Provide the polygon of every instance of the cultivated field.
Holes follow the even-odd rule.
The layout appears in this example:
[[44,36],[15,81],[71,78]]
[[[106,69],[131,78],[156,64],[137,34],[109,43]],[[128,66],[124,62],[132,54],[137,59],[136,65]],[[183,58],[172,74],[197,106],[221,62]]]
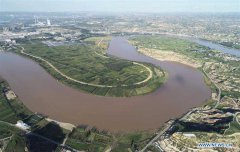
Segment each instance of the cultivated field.
[[62,82],[69,85],[84,91],[95,94],[105,96],[131,96],[145,94],[151,92],[155,90],[166,80],[166,76],[164,72],[159,68],[147,64],[141,63],[137,63],[106,56],[106,55],[101,52],[102,48],[95,44],[89,44],[89,42],[85,44],[77,45],[66,45],[60,46],[50,47],[40,42],[35,42],[37,43],[23,45],[24,53],[22,49],[22,54],[32,58],[38,62],[49,72],[56,78]]

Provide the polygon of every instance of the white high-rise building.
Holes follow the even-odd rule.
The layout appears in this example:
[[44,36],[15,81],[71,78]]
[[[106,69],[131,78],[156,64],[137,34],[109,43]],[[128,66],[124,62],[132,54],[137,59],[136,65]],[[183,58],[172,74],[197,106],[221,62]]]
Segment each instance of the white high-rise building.
[[51,23],[49,19],[47,19],[47,26],[51,26]]

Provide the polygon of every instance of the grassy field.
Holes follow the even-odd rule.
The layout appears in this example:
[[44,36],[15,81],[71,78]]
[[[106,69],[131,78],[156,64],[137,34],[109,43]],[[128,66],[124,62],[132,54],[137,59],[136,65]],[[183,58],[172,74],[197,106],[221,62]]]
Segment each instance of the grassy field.
[[133,151],[137,151],[143,148],[155,135],[150,130],[149,132],[145,131],[146,132],[139,132],[127,133],[123,134],[115,135],[116,140],[117,138],[117,143],[116,141],[115,146],[112,151],[114,152],[118,152],[129,151],[129,150]]
[[232,121],[230,124],[230,128],[226,130],[225,135],[231,135],[231,134],[240,132],[240,124],[238,124],[236,120]]
[[102,132],[100,132],[96,129],[88,129],[84,127],[80,127],[76,128],[71,132],[67,141],[66,144],[76,149],[81,150],[90,151],[92,152],[103,151],[107,149],[112,145],[113,141],[113,140],[112,136]]
[[136,45],[140,47],[148,48],[152,48],[157,49],[163,51],[168,51],[170,50],[178,52],[182,52],[191,51],[199,49],[208,49],[207,47],[201,46],[186,40],[175,38],[164,36],[139,36],[131,38],[131,42],[132,41],[136,42]]
[[103,53],[106,53],[107,50],[110,42],[111,41],[111,37],[109,36],[105,37],[91,37],[84,40],[86,42],[92,45],[94,45],[99,49],[97,50]]
[[141,149],[146,143],[150,141],[154,134],[150,132],[142,132],[122,133],[112,134],[108,132],[104,131],[99,131],[95,128],[90,129],[85,127],[77,127],[79,128],[75,128],[73,132],[71,132],[67,141],[66,144],[76,149],[85,151],[92,152],[104,151],[111,148],[112,152],[121,152],[128,151],[129,148],[133,151],[135,151]]
[[[24,147],[25,149],[25,138],[21,136],[21,131],[4,123],[0,122],[0,139],[7,138],[5,137],[10,137],[12,138],[7,140],[8,142],[4,151],[7,152],[11,152],[15,151],[19,152],[23,152],[25,151]],[[1,145],[0,147],[1,149]]]
[[[44,68],[56,78],[62,82],[71,86],[90,93],[105,96],[132,96],[145,94],[151,92],[155,90],[166,80],[166,76],[164,72],[159,68],[152,66],[153,65],[142,64],[142,66],[129,61],[112,58],[107,58],[103,57],[95,52],[103,49],[96,47],[96,45],[90,45],[86,43],[86,45],[75,45],[63,46],[49,47],[39,42],[32,44],[24,44],[25,52],[33,55],[38,56],[48,61],[64,74],[78,81],[84,82],[89,84],[81,84],[65,78],[57,72],[45,62],[37,59],[32,58],[40,63]],[[143,81],[149,77],[150,73],[147,67],[151,70],[153,75],[151,79],[146,82],[139,84],[137,83]],[[112,86],[110,87],[99,87],[93,85]]]

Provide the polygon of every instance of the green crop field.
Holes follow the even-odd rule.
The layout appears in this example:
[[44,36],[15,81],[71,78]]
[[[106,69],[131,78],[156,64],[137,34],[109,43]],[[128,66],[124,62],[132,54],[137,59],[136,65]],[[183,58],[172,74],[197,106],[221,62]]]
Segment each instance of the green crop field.
[[127,150],[130,149],[132,150],[130,151],[138,151],[144,147],[155,135],[150,131],[147,131],[143,132],[136,132],[121,134],[115,135],[115,137],[117,140],[115,146],[112,151],[115,152],[129,151]]
[[131,41],[134,41],[138,43],[136,44],[141,44],[141,47],[148,48],[153,48],[158,49],[162,51],[169,51],[169,50],[178,52],[182,52],[189,51],[195,49],[208,49],[207,47],[201,46],[187,40],[180,39],[166,36],[139,36],[131,38]]
[[[24,137],[20,136],[21,133],[22,132],[14,127],[10,126],[9,125],[2,122],[0,122],[0,139],[7,138],[7,137],[11,137],[11,139],[8,139],[8,142],[6,146],[4,151],[7,152],[11,152],[15,151],[20,152],[24,152],[25,150],[24,151],[25,145],[25,141]],[[0,147],[1,149],[1,145]]]
[[112,134],[108,132],[104,131],[100,131],[95,128],[90,129],[82,127],[77,127],[71,132],[67,141],[66,144],[76,149],[81,150],[89,151],[93,152],[104,151],[110,148],[111,146],[111,151],[116,152],[128,151],[129,148],[133,151],[139,150],[153,138],[154,134],[150,132],[144,131],[146,132],[141,132],[121,133],[116,133]]
[[[155,90],[166,80],[166,76],[164,72],[159,68],[151,65],[145,64],[138,64],[128,61],[110,57],[104,57],[95,52],[102,48],[97,48],[96,45],[88,45],[90,44],[82,45],[71,45],[50,47],[46,45],[39,42],[36,42],[32,44],[26,44],[22,46],[26,49],[24,51],[29,54],[40,57],[50,63],[60,71],[64,76],[50,66],[44,61],[31,57],[33,59],[40,63],[44,68],[56,78],[62,82],[71,86],[90,93],[105,96],[131,96],[145,94],[151,92]],[[66,78],[66,76],[71,77],[74,81]],[[147,79],[149,81],[143,81]]]
[[235,133],[240,132],[240,125],[236,122],[238,121],[233,120],[230,124],[230,128],[226,130],[225,135],[229,135]]
[[113,140],[112,136],[99,132],[95,129],[90,129],[82,128],[78,127],[73,130],[73,132],[71,132],[67,141],[66,144],[76,149],[81,150],[96,152],[99,151],[103,151],[107,149],[112,144]]

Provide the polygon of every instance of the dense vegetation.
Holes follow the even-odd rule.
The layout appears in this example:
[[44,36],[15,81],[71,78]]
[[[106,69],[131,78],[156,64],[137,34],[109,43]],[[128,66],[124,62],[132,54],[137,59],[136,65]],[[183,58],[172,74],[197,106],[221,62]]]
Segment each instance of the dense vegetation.
[[144,35],[146,36],[140,36],[132,37],[131,40],[136,42],[145,48],[153,48],[157,49],[161,51],[170,51],[168,50],[184,53],[189,53],[189,51],[193,51],[192,52],[199,50],[209,50],[209,48],[202,46],[196,44],[187,40],[176,38],[165,36],[148,36]]
[[240,132],[240,124],[235,120],[233,120],[229,125],[229,129],[226,130],[225,135],[229,135],[235,133]]
[[[24,147],[25,149],[25,138],[21,136],[21,131],[14,127],[12,127],[5,123],[1,122],[0,123],[0,138],[1,139],[9,137],[11,138],[5,148],[5,152],[11,152],[15,151],[19,152],[23,152],[25,151]],[[1,143],[2,145],[1,140],[0,141],[0,149],[1,147]]]
[[140,132],[128,133],[120,134],[122,133],[112,134],[106,131],[100,131],[95,128],[89,128],[85,126],[80,126],[76,128],[70,134],[66,144],[74,148],[79,150],[83,150],[91,152],[105,151],[111,148],[111,151],[115,152],[119,152],[128,151],[129,148],[133,151],[140,150],[145,144],[151,140],[154,135],[153,133],[147,132]]
[[235,48],[236,49],[240,49],[240,45],[238,44],[236,44],[232,42],[220,42],[220,44],[225,46],[228,47]]
[[[159,68],[152,66],[153,65],[142,64],[143,66],[134,63],[129,61],[123,60],[118,59],[110,57],[105,58],[99,55],[95,52],[98,48],[94,45],[76,45],[62,46],[50,47],[41,43],[36,43],[32,44],[28,44],[24,45],[25,52],[33,55],[38,56],[46,60],[55,66],[59,70],[66,75],[74,79],[79,81],[88,83],[88,85],[84,84],[77,83],[62,76],[47,64],[43,61],[33,58],[33,59],[37,61],[50,73],[59,80],[64,83],[87,92],[99,95],[108,96],[131,96],[145,94],[151,92],[155,90],[166,80],[166,76],[164,72]],[[140,84],[136,84],[143,81],[149,77],[150,73],[146,67],[150,68],[153,75],[151,79],[146,82]],[[110,86],[114,87],[101,87],[93,86],[92,84]]]
[[67,141],[67,145],[79,150],[94,151],[103,151],[109,148],[113,141],[112,137],[106,133],[97,131],[95,128],[89,129],[82,127],[78,127],[73,130],[69,136],[69,138]]

